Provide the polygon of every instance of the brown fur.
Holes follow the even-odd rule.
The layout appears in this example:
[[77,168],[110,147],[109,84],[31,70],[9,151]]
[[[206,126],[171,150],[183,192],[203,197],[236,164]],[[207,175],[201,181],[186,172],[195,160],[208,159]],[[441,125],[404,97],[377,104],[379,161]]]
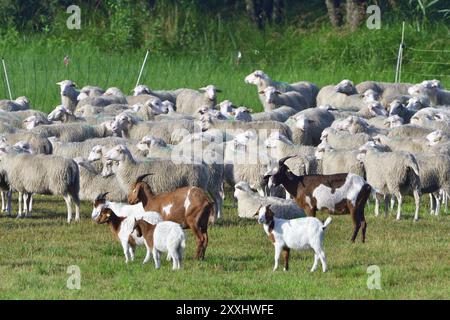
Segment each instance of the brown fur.
[[[331,188],[332,192],[344,184],[348,173],[344,173],[329,175],[313,175],[295,176],[284,163],[289,157],[279,160],[279,171],[272,176],[274,184],[277,185],[282,184],[285,188],[294,198],[300,208],[304,209],[308,216],[316,216],[317,208],[317,203],[312,194],[317,187],[322,184]],[[362,242],[365,242],[365,238],[367,225],[364,214],[364,208],[371,191],[371,186],[365,183],[358,196],[354,207],[350,201],[344,200],[336,205],[336,210],[332,212],[327,210],[331,214],[351,214],[354,230],[350,241],[354,242],[360,228],[362,228]],[[310,199],[311,207],[306,200],[307,195]]]
[[147,244],[150,248],[153,248],[153,236],[156,225],[155,225],[148,223],[142,219],[136,221],[136,225],[135,230],[136,228],[138,236],[143,236]]
[[[209,199],[206,193],[201,188],[195,187],[185,187],[177,189],[171,192],[162,193],[155,195],[151,190],[148,184],[142,181],[138,181],[134,185],[128,197],[128,203],[131,204],[142,202],[145,211],[155,211],[161,214],[162,219],[178,223],[184,228],[190,228],[197,239],[197,249],[195,259],[204,259],[205,252],[208,244],[208,235],[207,231],[209,218],[214,215],[214,204]],[[185,209],[184,204],[188,193],[190,202],[188,210]],[[166,213],[163,208],[172,205],[170,209],[170,214]]]

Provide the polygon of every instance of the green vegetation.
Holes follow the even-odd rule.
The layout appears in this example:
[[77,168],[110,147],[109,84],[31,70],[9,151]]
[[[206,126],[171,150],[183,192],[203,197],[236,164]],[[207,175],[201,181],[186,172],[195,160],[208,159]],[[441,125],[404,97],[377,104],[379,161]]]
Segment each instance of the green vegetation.
[[[186,261],[181,272],[172,272],[170,263],[163,259],[161,270],[155,270],[151,260],[147,266],[141,264],[145,254],[144,246],[138,248],[135,262],[126,265],[120,245],[105,225],[97,225],[90,219],[91,203],[82,204],[82,222],[67,225],[65,205],[61,198],[37,196],[35,200],[34,213],[31,218],[19,220],[0,215],[0,299],[199,299],[407,299],[447,299],[450,285],[449,271],[448,231],[450,227],[448,216],[429,216],[426,203],[421,211],[419,222],[413,222],[413,208],[408,200],[401,221],[395,221],[393,214],[387,218],[373,216],[373,201],[367,211],[368,225],[367,242],[362,244],[359,237],[355,245],[349,242],[352,228],[350,216],[334,216],[333,221],[326,233],[324,244],[329,264],[329,272],[323,274],[319,270],[312,274],[309,270],[313,262],[313,252],[292,252],[289,272],[278,271],[273,274],[273,247],[261,227],[254,221],[239,219],[230,201],[226,201],[224,219],[210,228],[210,244],[203,262],[193,260],[195,240],[190,231],[186,229],[187,241]],[[367,290],[367,267],[371,265],[378,265],[381,271],[381,290]],[[81,271],[81,290],[70,290],[65,287],[68,277],[67,268],[71,265],[78,265]],[[319,215],[322,220],[327,216]]]

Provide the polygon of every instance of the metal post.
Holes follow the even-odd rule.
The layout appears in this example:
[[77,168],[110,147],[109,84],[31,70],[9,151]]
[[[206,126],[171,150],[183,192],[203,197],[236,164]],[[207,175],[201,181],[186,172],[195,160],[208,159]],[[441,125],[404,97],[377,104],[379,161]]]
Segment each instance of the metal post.
[[10,99],[11,100],[12,100],[12,96],[10,86],[8,77],[6,67],[5,61],[3,57],[2,56],[2,61],[4,73],[6,82],[9,95]]
[[136,88],[139,84],[140,80],[144,67],[146,63],[149,52],[149,50],[147,50],[145,57],[140,70],[138,78],[136,84]]
[[402,27],[402,33],[401,42],[399,46],[397,61],[395,78],[395,82],[397,83],[401,81],[401,67],[403,55],[404,41],[405,22],[403,20]]

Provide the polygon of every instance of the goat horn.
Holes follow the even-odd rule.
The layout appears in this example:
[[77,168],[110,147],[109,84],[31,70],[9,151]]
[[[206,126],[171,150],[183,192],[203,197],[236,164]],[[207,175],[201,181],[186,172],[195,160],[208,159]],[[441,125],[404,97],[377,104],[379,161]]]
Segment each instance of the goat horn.
[[110,192],[105,192],[107,193],[100,194],[97,196],[95,200],[101,200],[105,199],[106,195]]
[[142,182],[144,178],[148,176],[153,175],[153,173],[150,173],[142,175],[137,178],[136,183],[141,182]]
[[262,207],[262,205],[260,205],[258,209],[257,209],[255,214],[252,216],[255,217],[259,215],[259,211]]
[[290,155],[292,156],[287,156],[279,160],[279,166],[283,165],[285,162],[285,161],[289,159],[298,156],[296,155]]

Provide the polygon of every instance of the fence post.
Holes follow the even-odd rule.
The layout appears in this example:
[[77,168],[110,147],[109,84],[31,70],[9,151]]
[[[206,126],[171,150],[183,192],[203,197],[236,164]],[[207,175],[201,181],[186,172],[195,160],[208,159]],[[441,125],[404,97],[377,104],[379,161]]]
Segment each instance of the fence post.
[[10,99],[11,100],[12,100],[12,96],[10,86],[8,77],[6,67],[5,61],[3,57],[2,56],[2,61],[4,73],[7,86],[8,92]]
[[403,20],[402,27],[402,33],[401,42],[399,46],[397,61],[395,78],[395,82],[397,83],[401,81],[401,67],[403,54],[404,42],[404,37],[405,23]]
[[147,50],[145,57],[140,70],[139,74],[136,84],[135,88],[136,87],[139,85],[140,80],[144,67],[146,63],[149,52],[149,50]]

